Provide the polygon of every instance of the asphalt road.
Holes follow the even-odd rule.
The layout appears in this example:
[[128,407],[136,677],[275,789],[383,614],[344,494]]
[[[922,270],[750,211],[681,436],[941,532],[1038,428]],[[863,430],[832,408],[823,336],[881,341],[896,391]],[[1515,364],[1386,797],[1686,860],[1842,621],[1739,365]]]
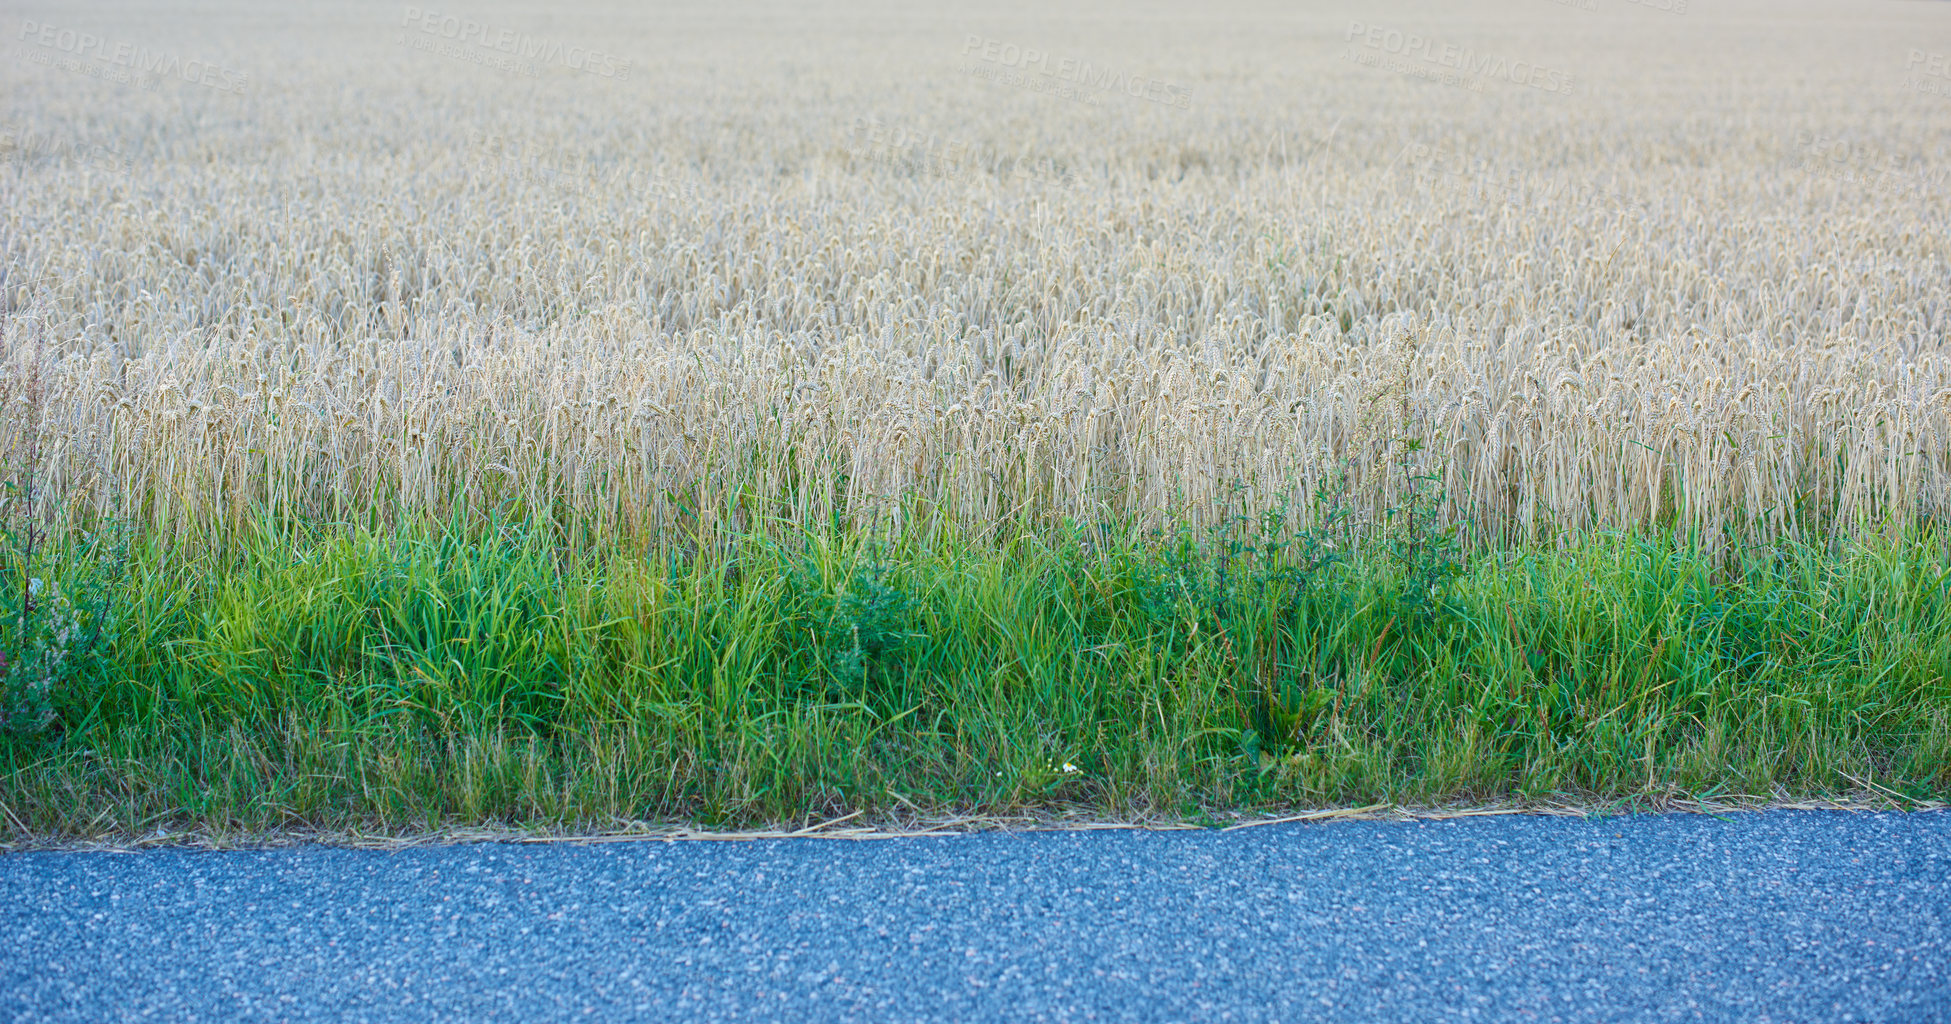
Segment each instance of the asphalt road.
[[0,1021],[1062,1020],[1931,1022],[1951,1020],[1951,815],[1773,811],[1763,814],[1582,819],[1519,817],[1274,826],[1229,832],[1000,833],[877,841],[796,840],[422,847],[389,853],[313,847],[248,852],[38,853],[0,856]]

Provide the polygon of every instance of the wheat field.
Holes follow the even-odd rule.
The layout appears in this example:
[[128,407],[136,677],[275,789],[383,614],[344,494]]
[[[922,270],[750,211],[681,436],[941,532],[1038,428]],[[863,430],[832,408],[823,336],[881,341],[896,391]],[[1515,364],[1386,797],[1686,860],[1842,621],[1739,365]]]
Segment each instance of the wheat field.
[[1505,2],[1167,7],[752,8],[731,12],[321,6],[276,29],[243,7],[172,19],[145,7],[40,11],[7,26],[0,192],[6,450],[43,514],[123,516],[158,536],[218,538],[255,516],[388,522],[516,510],[605,537],[884,511],[982,529],[1316,506],[1327,491],[1373,520],[1406,472],[1439,475],[1445,515],[1482,540],[1536,540],[1566,529],[1680,526],[1708,535],[1848,529],[1940,515],[1951,496],[1951,260],[1947,260],[1951,15],[1938,4]]
[[1349,2],[613,5],[83,1],[23,6],[0,24],[0,846],[138,836],[421,835],[449,830],[640,831],[657,823],[793,829],[843,816],[899,825],[1030,816],[1184,822],[1315,807],[1499,802],[1650,808],[1822,798],[1926,807],[1951,796],[1951,201],[1951,4],[1885,0],[1479,0]]

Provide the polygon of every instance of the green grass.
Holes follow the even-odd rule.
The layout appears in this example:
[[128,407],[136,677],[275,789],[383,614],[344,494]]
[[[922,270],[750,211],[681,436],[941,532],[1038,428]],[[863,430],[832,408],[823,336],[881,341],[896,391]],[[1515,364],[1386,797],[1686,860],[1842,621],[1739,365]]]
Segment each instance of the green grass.
[[1951,557],[1933,535],[1820,549],[1786,544],[1711,557],[1671,538],[1592,533],[1548,551],[1491,552],[1446,565],[1442,552],[1395,544],[1349,560],[1275,529],[1222,543],[1183,534],[1113,540],[1098,531],[1011,542],[750,536],[687,557],[682,549],[561,549],[549,535],[510,526],[467,537],[448,532],[267,529],[220,552],[136,545],[117,574],[98,573],[104,549],[49,546],[44,562],[72,592],[109,587],[115,628],[53,691],[53,725],[0,738],[0,832],[13,841],[193,829],[225,834],[291,827],[404,831],[486,825],[601,829],[622,820],[748,825],[841,814],[1019,813],[1082,807],[1096,814],[1175,816],[1354,803],[1844,794],[1872,785],[1917,801],[1951,795]]

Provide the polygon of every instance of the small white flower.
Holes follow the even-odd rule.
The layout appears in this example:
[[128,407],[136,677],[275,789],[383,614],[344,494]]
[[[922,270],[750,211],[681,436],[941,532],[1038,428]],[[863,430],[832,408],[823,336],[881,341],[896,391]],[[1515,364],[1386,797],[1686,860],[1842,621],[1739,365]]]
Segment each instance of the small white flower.
[[1066,774],[1070,774],[1078,772],[1080,769],[1075,765],[1066,761],[1062,766],[1062,772]]

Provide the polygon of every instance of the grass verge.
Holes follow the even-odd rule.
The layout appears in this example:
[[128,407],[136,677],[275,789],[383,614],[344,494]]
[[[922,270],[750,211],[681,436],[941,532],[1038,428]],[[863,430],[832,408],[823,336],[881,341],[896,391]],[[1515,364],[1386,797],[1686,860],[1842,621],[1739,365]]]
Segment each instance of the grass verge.
[[73,839],[190,829],[218,835],[288,829],[404,833],[474,827],[607,828],[626,820],[738,827],[852,815],[1011,815],[1084,807],[1109,817],[1173,818],[1375,803],[1683,799],[1764,793],[1813,798],[1870,791],[1918,802],[1951,796],[1951,560],[1939,538],[1923,534],[1823,548],[1788,544],[1710,555],[1674,538],[1590,533],[1546,550],[1492,552],[1442,564],[1412,545],[1346,558],[1292,538],[1074,533],[1002,543],[937,537],[925,543],[811,535],[742,538],[706,549],[562,550],[544,533],[511,526],[482,532],[265,529],[220,551],[49,546],[43,585],[67,592],[108,585],[112,620],[87,658],[63,668],[41,726],[0,736],[0,828],[8,839]]

